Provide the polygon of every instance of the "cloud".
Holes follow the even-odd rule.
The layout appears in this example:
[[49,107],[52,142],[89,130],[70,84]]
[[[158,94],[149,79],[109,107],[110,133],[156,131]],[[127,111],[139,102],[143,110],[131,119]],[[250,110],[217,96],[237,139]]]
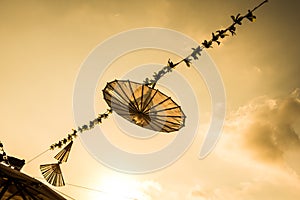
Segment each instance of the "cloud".
[[139,191],[141,191],[141,194],[138,199],[145,200],[149,200],[156,199],[160,196],[162,195],[162,189],[163,191],[161,184],[155,181],[151,180],[146,180],[141,182],[140,181],[139,187]]
[[231,200],[244,199],[242,200],[263,199],[268,199],[272,194],[272,198],[277,200],[284,199],[295,199],[299,195],[300,159],[300,89],[297,89],[283,97],[271,98],[265,96],[256,98],[228,115],[225,125],[224,132],[217,146],[214,154],[223,167],[223,171],[217,179],[212,177],[208,180],[198,181],[196,185],[190,189],[185,199],[188,200],[218,200],[222,199]]
[[263,199],[268,199],[271,195],[273,200],[290,199],[296,199],[299,195],[299,191],[298,193],[299,186],[296,185],[300,182],[295,182],[285,178],[277,177],[276,181],[267,179],[265,180],[258,179],[245,182],[241,182],[235,185],[223,185],[215,188],[211,187],[205,187],[197,185],[193,188],[186,199],[187,200],[237,200],[241,199],[246,200],[250,200],[254,199],[258,200]]
[[202,184],[197,184],[199,185],[195,185],[188,194],[186,199],[191,200],[206,200],[211,199],[210,196],[212,195],[208,193],[212,192]]
[[226,140],[239,144],[232,145],[247,151],[257,161],[270,164],[274,164],[282,166],[287,166],[300,173],[300,163],[299,159],[300,151],[300,91],[299,87],[290,94],[282,98],[273,99],[265,97],[260,97],[255,99],[248,104],[240,108],[228,117],[226,124],[225,132],[228,133],[231,140]]

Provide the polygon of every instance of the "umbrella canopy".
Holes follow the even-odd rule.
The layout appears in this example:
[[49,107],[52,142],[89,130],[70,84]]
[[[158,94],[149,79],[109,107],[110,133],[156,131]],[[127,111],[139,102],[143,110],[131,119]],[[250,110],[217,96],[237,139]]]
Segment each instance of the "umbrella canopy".
[[27,175],[9,167],[2,164],[0,164],[0,199],[31,200],[54,200],[52,199],[61,200],[66,200],[63,197],[52,190],[49,187],[37,180],[28,176]]
[[127,80],[115,80],[107,84],[103,91],[104,98],[107,103],[111,108],[114,111],[122,117],[131,122],[144,128],[156,131],[169,133],[170,132],[177,131],[184,126],[186,117],[183,112],[180,106],[179,106],[169,97],[158,90],[148,87],[147,85],[134,82]]

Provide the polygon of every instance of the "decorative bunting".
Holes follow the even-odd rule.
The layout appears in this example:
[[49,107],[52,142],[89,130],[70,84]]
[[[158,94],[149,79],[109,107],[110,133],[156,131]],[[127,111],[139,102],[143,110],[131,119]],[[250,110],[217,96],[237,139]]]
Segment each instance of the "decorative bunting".
[[54,186],[61,187],[59,186],[64,186],[65,184],[62,173],[60,167],[60,163],[53,163],[55,164],[50,164],[40,165],[40,169],[42,173],[42,174],[47,182]]
[[54,158],[61,162],[67,162],[67,160],[69,156],[73,142],[72,140],[68,145],[57,154]]
[[188,68],[189,66],[190,68],[191,58],[195,59],[196,61],[201,54],[199,53],[205,48],[212,48],[214,42],[215,43],[220,46],[221,42],[219,41],[220,37],[222,39],[230,35],[226,34],[226,33],[230,32],[232,36],[236,35],[236,25],[242,25],[242,21],[246,18],[247,19],[251,22],[255,22],[257,16],[253,15],[253,12],[264,4],[268,2],[268,0],[265,0],[253,9],[252,10],[248,10],[248,13],[242,16],[240,13],[235,16],[230,16],[233,22],[232,24],[225,29],[218,30],[214,33],[213,31],[212,35],[211,33],[212,37],[210,40],[204,40],[201,44],[203,45],[196,48],[192,48],[193,52],[190,55],[176,63],[173,63],[169,58],[168,63],[168,65],[166,66],[158,72],[155,72],[152,79],[147,78],[144,80],[144,84],[154,86],[152,87],[153,89],[155,85],[166,73],[172,71],[170,70],[165,70],[168,68],[172,69],[173,68],[182,62],[184,62]]
[[[110,107],[107,111],[88,123],[75,129],[72,129],[72,133],[68,133],[67,137],[51,145],[50,149],[60,148],[69,142],[70,143],[53,158],[58,159],[59,163],[40,165],[40,169],[47,182],[54,186],[63,186],[65,185],[60,166],[61,162],[67,162],[71,149],[73,143],[73,139],[77,137],[77,135],[94,128],[98,124],[102,123],[102,119],[106,119],[113,109],[118,114],[129,121],[144,128],[162,132],[170,132],[177,131],[183,127],[184,127],[186,117],[180,107],[169,97],[168,97],[154,88],[157,82],[166,74],[170,72],[183,61],[187,67],[191,67],[191,61],[199,59],[198,56],[201,56],[201,51],[205,48],[211,48],[215,44],[219,45],[222,43],[219,40],[229,36],[230,32],[232,36],[236,35],[236,25],[242,25],[243,19],[247,19],[251,22],[255,21],[256,17],[253,12],[269,0],[265,0],[260,4],[243,16],[240,13],[235,16],[231,16],[233,23],[225,29],[220,29],[210,35],[212,36],[210,40],[205,40],[197,47],[192,49],[192,53],[175,64],[169,58],[167,65],[162,68],[159,72],[155,72],[152,78],[146,78],[143,84],[137,83],[130,81],[115,80],[107,84],[103,91],[105,100]],[[3,146],[0,142],[0,151],[3,150]]]
[[68,134],[66,138],[64,138],[56,143],[55,143],[50,146],[50,150],[54,150],[56,148],[60,148],[65,145],[68,141],[71,141],[78,136],[78,133],[82,133],[84,132],[92,129],[97,125],[101,123],[102,123],[102,119],[106,119],[108,116],[108,115],[112,113],[112,110],[110,109],[108,109],[105,113],[101,114],[95,119],[89,122],[89,123],[87,126],[86,124],[78,128],[77,130],[73,129],[72,128],[72,133]]

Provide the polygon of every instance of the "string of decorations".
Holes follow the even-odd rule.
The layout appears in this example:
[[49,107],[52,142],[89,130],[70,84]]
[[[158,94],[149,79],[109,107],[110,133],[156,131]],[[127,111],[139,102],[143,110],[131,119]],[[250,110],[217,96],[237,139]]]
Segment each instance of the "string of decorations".
[[55,163],[40,165],[40,169],[43,176],[47,182],[54,186],[61,187],[59,186],[64,186],[65,184],[60,166],[63,162],[67,162],[73,143],[73,139],[75,139],[78,135],[78,133],[82,133],[89,130],[93,129],[98,124],[102,123],[102,119],[106,119],[112,112],[112,110],[108,109],[105,113],[99,114],[97,118],[91,121],[87,124],[81,126],[76,129],[72,129],[72,133],[68,134],[66,138],[64,138],[56,143],[55,143],[50,146],[50,150],[54,150],[56,148],[60,148],[65,145],[66,145],[54,158],[59,162]]
[[224,39],[224,38],[229,36],[228,32],[230,32],[232,36],[236,35],[236,25],[237,25],[241,26],[244,19],[246,19],[251,22],[255,22],[256,18],[256,17],[253,13],[253,12],[264,4],[268,2],[268,0],[265,0],[253,9],[252,10],[248,10],[248,14],[242,15],[240,13],[235,16],[231,15],[231,20],[232,18],[233,23],[225,29],[221,29],[216,31],[212,33],[212,38],[209,40],[205,40],[201,43],[202,45],[195,48],[192,48],[192,53],[185,58],[176,63],[173,63],[169,58],[167,66],[164,66],[159,72],[155,72],[152,79],[147,78],[144,80],[144,84],[152,86],[154,88],[157,82],[166,74],[170,72],[178,65],[183,62],[185,63],[187,67],[191,67],[191,61],[199,59],[198,56],[201,56],[201,52],[204,48],[209,49],[209,48],[213,48],[213,44],[215,43],[219,46],[221,43],[220,39]]
[[[153,75],[153,79],[146,78],[144,84],[136,83],[131,81],[117,80],[111,82],[107,84],[103,91],[104,99],[110,108],[105,113],[101,114],[95,119],[86,124],[81,126],[76,129],[72,129],[72,133],[69,133],[66,137],[50,146],[50,151],[65,146],[54,158],[59,162],[44,165],[40,165],[40,169],[45,179],[51,184],[55,186],[61,186],[65,185],[60,166],[63,162],[67,162],[71,149],[74,140],[79,134],[92,129],[97,125],[102,123],[102,120],[107,118],[112,112],[112,110],[127,120],[146,129],[150,123],[151,130],[166,132],[176,131],[183,127],[184,127],[185,115],[181,109],[171,98],[154,88],[158,80],[171,71],[178,65],[183,62],[185,63],[187,67],[190,67],[193,60],[197,60],[201,55],[201,51],[205,48],[212,48],[213,44],[221,45],[220,39],[223,39],[229,36],[229,32],[232,36],[236,35],[236,25],[242,25],[244,18],[254,23],[256,16],[252,13],[269,0],[266,0],[252,10],[248,10],[248,13],[244,15],[238,14],[235,16],[231,16],[233,23],[225,29],[221,29],[211,34],[212,38],[209,40],[205,40],[197,47],[192,49],[192,53],[185,58],[174,64],[169,58],[167,66],[163,67],[163,69]],[[153,106],[153,102],[159,102]]]
[[50,146],[50,150],[54,150],[56,148],[60,148],[65,145],[69,142],[71,141],[78,136],[78,133],[82,133],[89,130],[93,129],[96,125],[98,125],[102,123],[102,119],[104,119],[108,118],[109,114],[113,113],[111,109],[107,109],[107,110],[105,113],[99,114],[97,118],[89,122],[89,124],[87,124],[80,126],[76,129],[72,129],[72,133],[68,134],[67,137],[66,137],[59,141],[55,143]]

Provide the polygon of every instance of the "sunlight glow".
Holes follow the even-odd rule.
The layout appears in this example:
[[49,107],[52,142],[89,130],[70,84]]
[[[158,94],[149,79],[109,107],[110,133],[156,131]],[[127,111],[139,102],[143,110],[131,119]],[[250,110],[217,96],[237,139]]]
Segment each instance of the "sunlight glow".
[[100,192],[93,194],[90,198],[90,199],[94,199],[121,200],[148,200],[147,196],[142,192],[141,187],[141,183],[138,181],[125,175],[111,174],[109,175],[105,175],[101,178],[101,182],[99,184],[99,188],[100,188],[102,192]]

